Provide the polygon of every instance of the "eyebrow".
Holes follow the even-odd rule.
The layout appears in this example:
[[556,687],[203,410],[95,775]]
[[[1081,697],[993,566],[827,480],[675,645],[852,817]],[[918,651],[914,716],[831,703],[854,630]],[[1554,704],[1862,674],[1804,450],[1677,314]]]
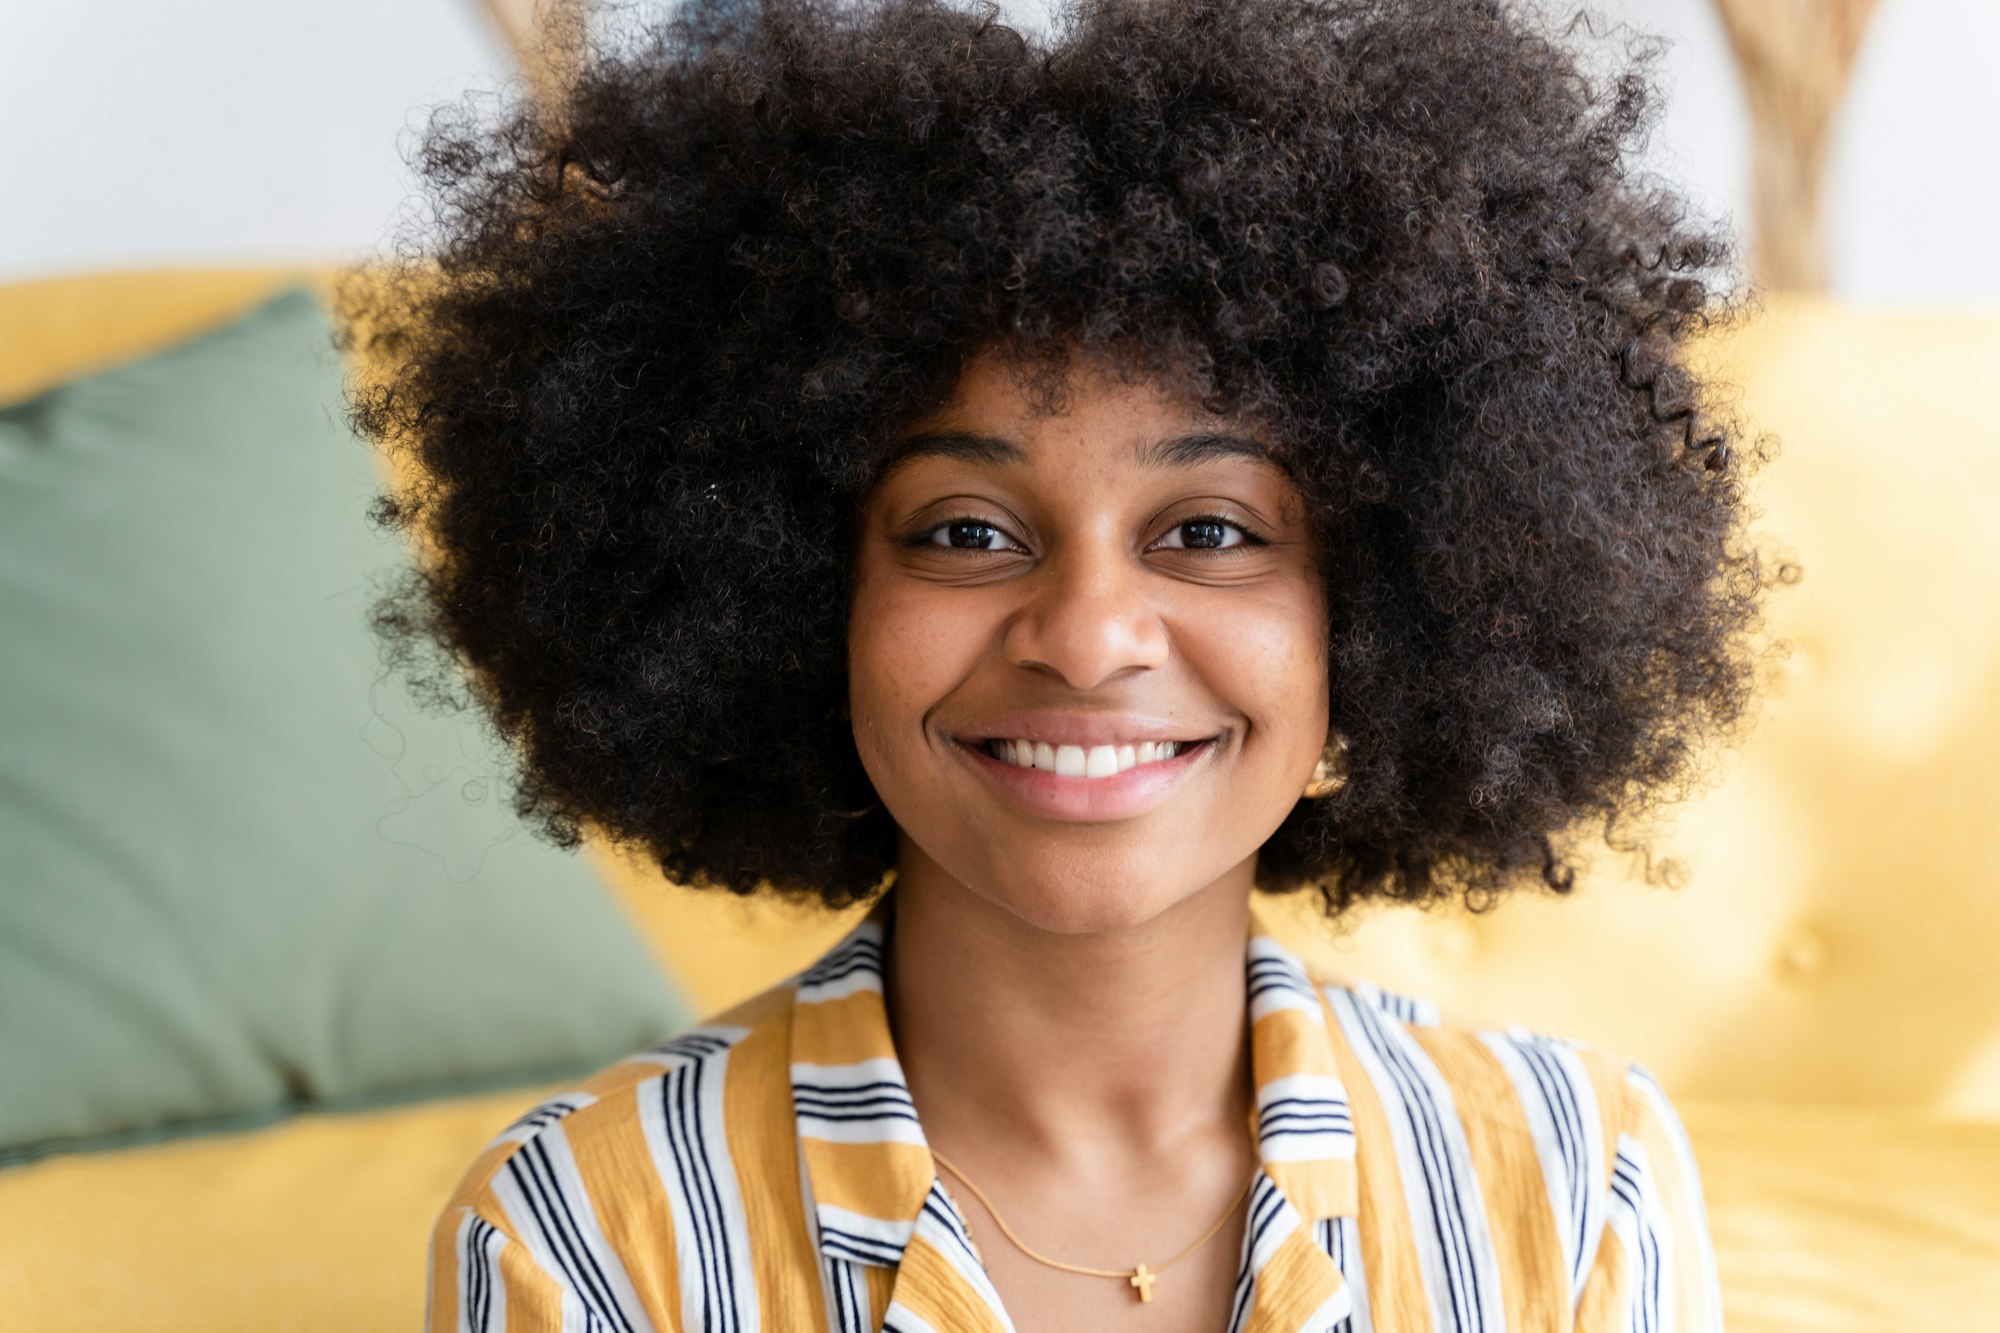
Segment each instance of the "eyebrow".
[[[1017,442],[1003,437],[962,430],[916,431],[894,443],[880,470],[883,474],[920,457],[943,457],[969,462],[1000,466],[1026,462],[1026,450]],[[1169,470],[1184,470],[1227,457],[1247,457],[1282,468],[1280,457],[1269,445],[1251,437],[1224,431],[1202,431],[1150,440],[1139,448],[1140,466]]]

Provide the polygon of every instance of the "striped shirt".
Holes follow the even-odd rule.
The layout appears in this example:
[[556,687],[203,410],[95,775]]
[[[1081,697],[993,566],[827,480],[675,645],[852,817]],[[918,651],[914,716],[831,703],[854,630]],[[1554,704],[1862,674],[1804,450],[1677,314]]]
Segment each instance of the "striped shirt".
[[[699,1331],[705,1333],[1011,1330],[1011,1323],[932,1160],[890,1036],[882,988],[888,900],[810,969],[711,1022],[603,1071],[521,1117],[475,1161],[437,1223],[430,1252],[430,1333]],[[1720,1295],[1695,1160],[1678,1116],[1646,1069],[1575,1040],[1443,1021],[1433,1004],[1362,982],[1314,978],[1254,913],[1245,962],[1259,1157],[1228,1324],[1229,1333],[1389,1333],[1572,1329],[1592,1333],[1707,1333],[1721,1328]]]

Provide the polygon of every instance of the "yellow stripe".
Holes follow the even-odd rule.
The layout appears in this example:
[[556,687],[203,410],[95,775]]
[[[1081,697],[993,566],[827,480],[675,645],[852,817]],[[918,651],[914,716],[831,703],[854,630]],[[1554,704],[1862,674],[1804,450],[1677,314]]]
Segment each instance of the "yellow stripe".
[[1329,1255],[1319,1245],[1308,1220],[1286,1237],[1256,1276],[1253,1306],[1246,1324],[1246,1333],[1296,1333],[1308,1318],[1344,1284],[1344,1279]]
[[845,1065],[872,1059],[890,1059],[895,1057],[885,1006],[880,991],[859,991],[844,997],[817,1003],[799,1003],[794,1010],[793,1061],[819,1065]]
[[927,1240],[916,1236],[906,1248],[894,1287],[894,1300],[942,1333],[1003,1333],[1004,1326],[994,1312]]
[[1328,1023],[1327,1035],[1351,1107],[1357,1142],[1356,1168],[1360,1218],[1359,1240],[1374,1333],[1432,1333],[1425,1284],[1412,1231],[1405,1188],[1395,1154],[1394,1141],[1382,1102],[1360,1061],[1337,1023]]
[[1282,1009],[1265,1014],[1253,1024],[1251,1036],[1253,1067],[1265,1083],[1281,1076],[1304,1074],[1339,1077],[1339,1072],[1321,1026],[1304,1010]]
[[[497,1304],[504,1300],[507,1333],[539,1333],[562,1325],[562,1298],[560,1282],[536,1264],[524,1242],[513,1236],[501,1220],[506,1214],[493,1192],[484,1186],[462,1197],[463,1206],[446,1210],[434,1232],[434,1246],[455,1246],[459,1219],[466,1207],[508,1239],[500,1253],[493,1300]],[[438,1333],[455,1333],[466,1276],[462,1268],[463,1252],[458,1251],[450,1256],[448,1269],[438,1270],[456,1275],[456,1281],[440,1282],[433,1288],[430,1329]],[[434,1261],[440,1251],[433,1249]]]
[[1622,1242],[1616,1232],[1606,1227],[1598,1252],[1579,1299],[1575,1328],[1582,1330],[1622,1330],[1628,1327],[1632,1292],[1630,1287],[1631,1275]]
[[[499,1281],[505,1291],[505,1333],[542,1333],[563,1327],[562,1288],[552,1276],[535,1264],[524,1243],[512,1240],[501,1252]],[[499,1215],[496,1199],[492,1215]],[[443,1326],[448,1330],[455,1330],[455,1324]]]
[[[591,1207],[610,1246],[625,1267],[646,1314],[656,1327],[676,1327],[681,1311],[677,1253],[670,1205],[645,1140],[637,1102],[641,1087],[655,1090],[657,1085],[635,1079],[626,1088],[612,1092],[595,1105],[573,1114],[565,1122],[565,1136]],[[576,1132],[570,1132],[569,1121],[577,1121]]]
[[459,1231],[469,1211],[465,1206],[453,1206],[446,1209],[434,1223],[430,1236],[428,1310],[427,1329],[456,1333],[461,1302],[460,1292],[463,1281],[463,1250],[459,1242]]
[[828,1322],[819,1272],[819,1256],[806,1225],[802,1189],[795,1163],[796,1122],[792,1113],[789,1066],[791,1049],[789,1025],[779,1022],[762,1023],[730,1050],[724,1094],[724,1120],[731,1161],[751,1167],[737,1172],[754,1259],[753,1267],[763,1328],[824,1331]]
[[1563,1244],[1527,1113],[1504,1066],[1473,1031],[1418,1027],[1410,1032],[1430,1057],[1451,1090],[1476,1175],[1497,1260],[1507,1328],[1559,1328],[1568,1316],[1569,1279]]
[[1601,1194],[1608,1193],[1615,1165],[1619,1134],[1626,1111],[1624,1084],[1625,1061],[1599,1048],[1581,1048],[1576,1052],[1586,1071],[1598,1107],[1598,1123],[1602,1149],[1603,1175],[1594,1184]]
[[916,1217],[935,1180],[935,1168],[928,1149],[921,1145],[893,1142],[849,1144],[806,1137],[802,1147],[819,1201],[879,1219],[908,1222]]
[[[1268,1013],[1254,1022],[1251,1035],[1253,1068],[1259,1077],[1259,1089],[1280,1077],[1302,1074],[1342,1079],[1326,1034],[1335,1021],[1321,996],[1321,1012],[1325,1027],[1300,1010],[1286,1009]],[[1340,1159],[1315,1159],[1303,1161],[1266,1163],[1266,1171],[1290,1203],[1306,1219],[1354,1215],[1359,1203],[1354,1162]],[[1251,1130],[1256,1131],[1256,1120],[1253,1114]]]
[[879,1329],[884,1321],[894,1291],[898,1269],[871,1265],[864,1269],[870,1311],[867,1327]]
[[768,1021],[785,1025],[794,1009],[794,998],[797,987],[793,984],[782,984],[751,997],[703,1024],[703,1027],[757,1029]]

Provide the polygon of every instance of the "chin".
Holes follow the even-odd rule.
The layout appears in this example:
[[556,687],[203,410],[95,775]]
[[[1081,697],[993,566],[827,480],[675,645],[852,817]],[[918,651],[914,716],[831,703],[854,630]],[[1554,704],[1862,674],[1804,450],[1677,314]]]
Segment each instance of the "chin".
[[1064,857],[1058,865],[1037,867],[1030,862],[962,879],[979,896],[1037,930],[1066,935],[1113,933],[1139,928],[1198,894],[1223,872],[1204,878],[1188,879],[1186,861],[1163,866],[1153,857]]

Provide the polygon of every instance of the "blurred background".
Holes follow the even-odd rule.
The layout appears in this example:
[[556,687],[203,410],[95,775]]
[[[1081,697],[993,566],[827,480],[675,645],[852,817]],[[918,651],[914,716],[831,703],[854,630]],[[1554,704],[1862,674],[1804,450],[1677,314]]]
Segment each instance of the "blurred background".
[[[323,261],[375,246],[414,186],[394,148],[429,105],[466,91],[499,89],[521,69],[508,39],[532,28],[530,0],[354,0],[338,6],[267,0],[146,3],[141,0],[6,0],[0,58],[0,178],[17,184],[0,193],[0,281],[130,265]],[[1845,78],[1827,90],[1822,201],[1826,288],[1846,301],[1963,304],[2000,299],[2000,271],[1984,253],[2000,204],[1990,59],[2000,47],[2000,7],[1977,0],[1879,0]],[[1755,122],[1718,0],[1598,0],[1592,12],[1665,37],[1669,103],[1647,156],[1705,208],[1749,224]],[[1838,0],[1732,7],[1793,13],[1774,44],[1802,56]],[[1008,0],[1001,8],[1020,27],[1047,30],[1049,9],[1037,0]]]
[[[379,466],[344,430],[324,302],[341,268],[367,261],[417,202],[404,160],[432,105],[552,89],[529,0],[206,0],[196,4],[0,0],[0,687],[0,1310],[20,1329],[390,1329],[419,1323],[428,1223],[479,1145],[560,1082],[763,988],[814,958],[849,921],[692,895],[594,844],[570,857],[533,843],[505,811],[496,752],[475,721],[426,713],[378,662],[364,623],[367,595],[403,556],[363,518]],[[1605,852],[1572,900],[1521,898],[1489,914],[1369,910],[1336,930],[1275,904],[1296,944],[1324,969],[1435,999],[1449,1016],[1573,1035],[1634,1056],[1660,1076],[1695,1140],[1732,1329],[2000,1328],[2000,550],[2000,272],[1988,257],[2000,193],[1991,66],[2000,8],[1981,0],[1602,0],[1578,44],[1604,52],[1622,23],[1660,37],[1666,103],[1645,163],[1739,233],[1759,314],[1700,348],[1780,451],[1755,482],[1756,537],[1805,573],[1770,596],[1772,639],[1789,645],[1754,733],[1660,836],[1651,867]],[[1041,4],[1001,7],[1022,29],[1047,30]]]

